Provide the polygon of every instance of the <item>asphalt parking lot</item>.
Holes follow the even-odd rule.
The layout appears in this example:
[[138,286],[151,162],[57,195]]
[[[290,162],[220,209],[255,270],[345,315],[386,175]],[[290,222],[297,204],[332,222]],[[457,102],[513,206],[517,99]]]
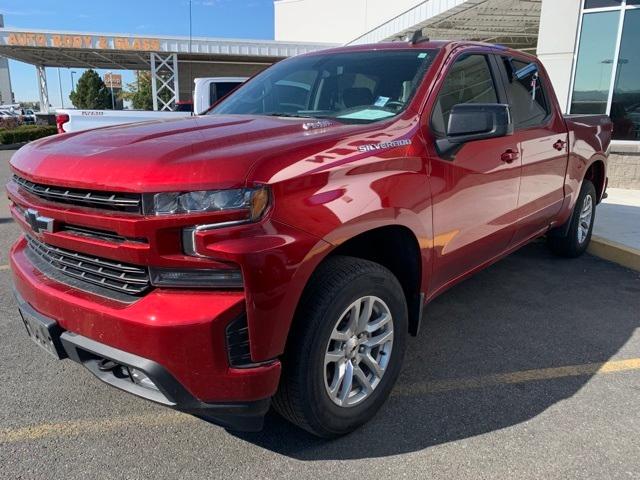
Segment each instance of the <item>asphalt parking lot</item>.
[[[0,471],[6,479],[93,478],[107,479],[126,478],[237,479],[314,478],[470,478],[640,478],[640,275],[589,255],[569,261],[550,256],[542,242],[532,244],[443,295],[428,307],[420,336],[410,341],[403,373],[391,399],[373,421],[350,436],[331,442],[315,439],[270,413],[263,432],[256,434],[233,434],[190,416],[168,410],[101,384],[88,372],[72,362],[52,360],[26,337],[12,295],[6,252],[19,231],[8,215],[5,196],[0,201]],[[9,177],[8,160],[12,152],[0,152],[0,179],[3,185]]]

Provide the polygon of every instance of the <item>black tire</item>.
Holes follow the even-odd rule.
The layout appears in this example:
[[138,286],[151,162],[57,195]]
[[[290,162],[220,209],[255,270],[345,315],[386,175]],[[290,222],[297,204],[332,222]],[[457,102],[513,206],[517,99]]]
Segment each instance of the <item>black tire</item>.
[[[324,261],[313,275],[302,297],[282,361],[282,374],[279,389],[273,400],[274,407],[284,418],[315,435],[325,438],[334,438],[351,432],[371,419],[387,399],[400,372],[406,346],[408,327],[408,316],[405,296],[397,279],[388,269],[374,262],[346,256],[334,256]],[[325,387],[325,371],[324,357],[330,337],[341,315],[348,306],[367,294],[382,299],[391,313],[393,324],[393,343],[387,367],[378,384],[362,402],[348,407],[337,406],[331,399]]]
[[[583,254],[586,250],[589,244],[592,234],[595,218],[597,198],[595,188],[592,182],[588,180],[584,180],[572,214],[569,220],[569,227],[566,235],[561,235],[553,231],[547,236],[548,245],[552,252],[557,255],[570,258],[574,258]],[[580,227],[580,215],[582,210],[585,205],[585,200],[588,195],[591,201],[592,211],[587,234],[581,242],[578,235],[578,230]],[[563,230],[561,226],[560,230]]]

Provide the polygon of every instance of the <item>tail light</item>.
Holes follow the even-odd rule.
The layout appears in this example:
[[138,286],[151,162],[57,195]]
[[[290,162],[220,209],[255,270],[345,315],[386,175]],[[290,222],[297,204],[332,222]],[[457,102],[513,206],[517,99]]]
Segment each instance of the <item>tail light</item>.
[[65,123],[69,122],[70,119],[68,114],[57,114],[56,117],[56,124],[58,133],[65,133],[64,126]]

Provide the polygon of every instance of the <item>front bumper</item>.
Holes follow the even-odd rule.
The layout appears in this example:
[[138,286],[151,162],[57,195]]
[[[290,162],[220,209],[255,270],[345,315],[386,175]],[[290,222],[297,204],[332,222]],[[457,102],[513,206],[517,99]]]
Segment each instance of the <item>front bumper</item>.
[[[280,374],[280,362],[276,360],[253,368],[231,368],[228,361],[225,331],[226,326],[244,312],[245,299],[243,292],[226,292],[156,289],[133,303],[126,304],[78,290],[50,279],[35,268],[25,254],[26,242],[23,238],[13,246],[10,256],[16,290],[21,303],[32,309],[36,314],[56,321],[64,331],[61,339],[69,357],[81,363],[104,381],[135,394],[177,409],[204,416],[218,418],[218,423],[233,427],[230,417],[250,418],[250,422],[240,421],[240,429],[245,424],[255,424],[255,417],[261,417],[269,406],[269,399],[276,391]],[[95,366],[100,358],[111,359],[118,363],[140,369],[158,381],[163,398],[150,396],[98,373]]]
[[[63,331],[55,341],[61,345],[61,357],[66,357],[84,366],[99,379],[108,384],[133,394],[178,410],[205,418],[226,428],[244,431],[258,431],[262,428],[264,416],[268,411],[270,404],[270,398],[253,401],[242,402],[210,403],[204,402],[195,397],[183,387],[170,372],[157,362],[120,350],[68,331]],[[121,367],[130,368],[143,372],[158,389],[145,387],[133,382],[131,378],[121,374]],[[23,299],[19,293],[14,292],[21,311],[46,323],[52,320],[40,314]],[[111,361],[114,368],[105,369],[101,366],[107,361]]]

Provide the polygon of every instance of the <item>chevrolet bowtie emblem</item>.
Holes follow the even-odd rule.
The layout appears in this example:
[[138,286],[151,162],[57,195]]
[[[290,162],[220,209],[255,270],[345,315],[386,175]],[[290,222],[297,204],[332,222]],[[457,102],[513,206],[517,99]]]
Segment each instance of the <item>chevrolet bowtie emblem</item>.
[[31,227],[35,233],[39,233],[43,231],[52,232],[54,231],[54,219],[48,217],[40,216],[38,211],[34,209],[27,209],[24,214],[24,218]]

